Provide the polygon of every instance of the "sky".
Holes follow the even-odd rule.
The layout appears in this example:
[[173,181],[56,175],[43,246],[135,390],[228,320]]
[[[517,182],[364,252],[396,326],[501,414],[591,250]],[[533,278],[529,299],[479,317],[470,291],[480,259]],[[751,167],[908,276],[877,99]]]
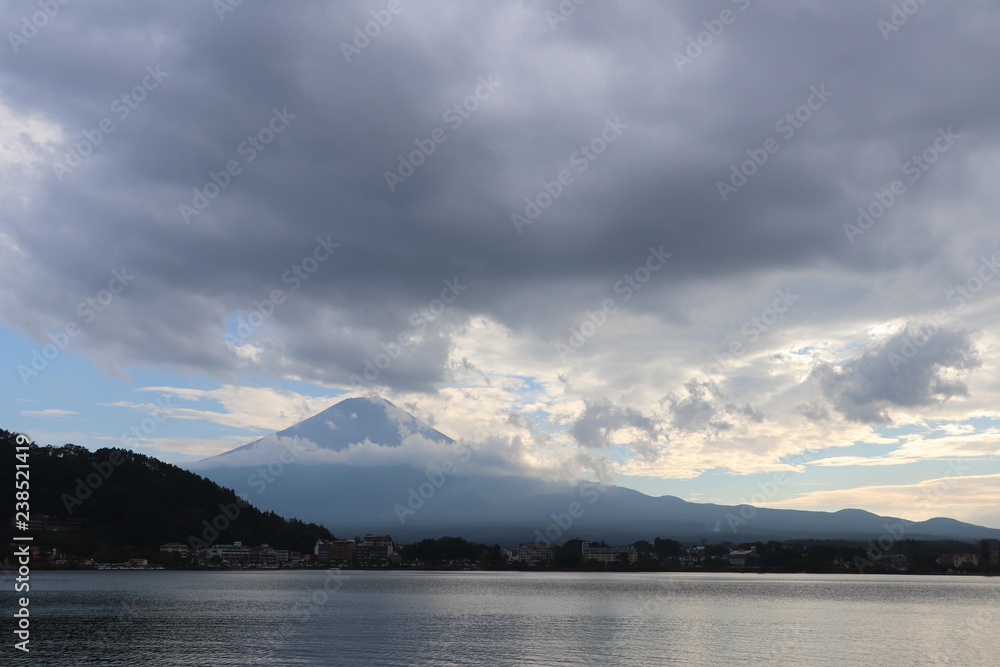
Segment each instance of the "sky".
[[0,72],[0,345],[3,351],[1,425],[44,444],[126,448],[180,463],[211,456],[283,429],[346,397],[382,395],[452,437],[517,443],[510,451],[539,476],[553,469],[686,500],[832,511],[851,506],[915,520],[941,515],[1000,528],[1000,372],[998,229],[1000,9],[988,3],[715,1],[602,3],[572,0],[273,2],[3,3]]

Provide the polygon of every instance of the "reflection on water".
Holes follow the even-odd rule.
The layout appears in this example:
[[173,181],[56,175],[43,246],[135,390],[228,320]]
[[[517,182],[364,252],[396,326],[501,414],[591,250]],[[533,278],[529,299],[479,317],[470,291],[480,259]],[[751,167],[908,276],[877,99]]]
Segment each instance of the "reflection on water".
[[188,572],[118,571],[114,572],[41,572],[31,575],[32,652],[13,661],[41,665],[307,665],[689,665],[996,664],[1000,644],[1000,580],[980,578],[880,576],[713,574],[452,573],[307,571]]

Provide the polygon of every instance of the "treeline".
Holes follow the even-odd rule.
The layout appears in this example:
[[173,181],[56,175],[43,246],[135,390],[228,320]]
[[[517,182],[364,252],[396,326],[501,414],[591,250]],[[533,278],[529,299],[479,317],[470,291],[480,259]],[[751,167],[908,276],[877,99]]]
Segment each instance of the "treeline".
[[[476,565],[484,569],[508,569],[512,566],[500,544],[487,545],[468,541],[460,537],[428,538],[413,544],[399,545],[401,561],[412,564],[417,563],[427,566]],[[583,566],[581,545],[583,540],[575,539],[554,547],[554,557],[553,566],[563,568],[574,568]],[[593,547],[608,547],[604,542],[591,542]]]
[[420,562],[430,566],[449,565],[459,563],[475,563],[487,568],[505,565],[504,553],[498,544],[488,545],[470,542],[460,537],[443,537],[435,539],[426,539],[416,543],[400,546],[400,555],[403,561]]
[[[630,545],[639,553],[635,564],[615,563],[604,565],[605,569],[648,571],[722,571],[734,569],[728,555],[735,550],[756,552],[739,569],[773,572],[840,573],[844,572],[898,574],[941,574],[950,572],[1000,574],[1000,560],[993,559],[999,547],[997,540],[985,540],[975,543],[951,540],[900,540],[887,547],[871,542],[856,542],[841,540],[803,540],[707,544],[685,548],[675,540],[657,538],[652,542],[640,541]],[[975,555],[978,560],[975,564],[968,562],[957,565],[939,561],[942,556],[953,554]],[[568,542],[576,549],[578,540]],[[589,567],[601,568],[602,564],[593,564]]]
[[[1000,573],[1000,562],[992,561],[992,554],[997,550],[996,541],[983,540],[977,543],[952,540],[917,540],[907,539],[894,542],[887,546],[875,542],[857,543],[845,543],[836,541],[784,542],[753,543],[760,555],[758,561],[760,567],[777,571],[836,572],[842,567],[852,571],[881,573],[937,574],[951,572],[984,573]],[[963,554],[977,556],[978,563],[963,563],[957,566],[947,562],[938,562],[941,556]]]
[[[160,561],[159,546],[165,542],[188,542],[191,536],[206,542],[262,544],[310,553],[317,539],[333,539],[326,527],[264,512],[242,501],[234,492],[191,472],[126,449],[104,448],[93,452],[72,444],[59,447],[31,445],[26,459],[30,467],[30,517],[36,520],[78,522],[76,529],[33,531],[34,544],[48,550],[54,548],[71,560],[92,558],[104,562],[120,562],[134,557]],[[0,528],[0,538],[9,541],[13,531],[16,434],[0,429],[0,503],[5,520]]]
[[[584,561],[581,538],[572,539],[560,545],[553,545],[553,557],[551,562],[527,565],[507,560],[501,546],[470,542],[460,537],[443,537],[400,546],[400,554],[404,565],[411,566],[415,564],[432,567],[478,567],[482,569],[546,569],[602,571],[724,571],[739,570],[784,573],[833,573],[940,574],[950,572],[1000,574],[1000,562],[991,558],[998,548],[997,542],[986,540],[976,543],[947,540],[904,540],[894,543],[891,549],[882,549],[875,544],[837,540],[775,541],[734,544],[730,542],[686,547],[676,540],[656,537],[652,542],[643,539],[628,546],[636,551],[636,561],[632,564],[624,556],[615,563]],[[977,556],[979,562],[956,565],[937,562],[943,554],[965,554]],[[737,568],[728,558],[733,550],[748,551],[752,549],[756,554]],[[592,548],[609,547],[603,541],[589,540]]]

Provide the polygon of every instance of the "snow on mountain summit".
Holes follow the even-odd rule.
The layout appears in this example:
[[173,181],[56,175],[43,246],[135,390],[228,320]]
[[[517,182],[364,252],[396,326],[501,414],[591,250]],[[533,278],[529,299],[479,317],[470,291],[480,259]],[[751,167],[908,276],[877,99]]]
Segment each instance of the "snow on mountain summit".
[[196,468],[210,467],[214,463],[225,465],[227,457],[246,454],[256,450],[272,450],[281,443],[306,441],[315,445],[317,449],[343,451],[358,443],[368,442],[386,447],[399,447],[408,436],[417,435],[425,439],[451,445],[453,440],[385,399],[379,398],[350,398],[339,402],[317,414],[281,431],[269,435],[248,444],[198,462]]

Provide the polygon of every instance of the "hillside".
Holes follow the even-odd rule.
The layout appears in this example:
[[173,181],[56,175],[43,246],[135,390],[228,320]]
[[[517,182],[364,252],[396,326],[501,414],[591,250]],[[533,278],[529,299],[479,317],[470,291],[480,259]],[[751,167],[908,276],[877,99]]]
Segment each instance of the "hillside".
[[[93,452],[71,444],[60,447],[31,445],[29,453],[31,519],[37,521],[46,516],[46,529],[30,531],[37,537],[33,543],[71,555],[103,561],[120,561],[135,557],[157,559],[160,544],[171,542],[189,543],[191,537],[227,543],[238,540],[248,544],[267,543],[275,547],[310,552],[317,538],[333,537],[323,526],[285,518],[243,503],[235,492],[188,471],[147,456],[122,449],[101,449]],[[5,517],[13,517],[15,446],[16,434],[0,429],[0,455],[5,463],[0,469],[0,488],[6,489],[1,502]],[[216,539],[204,529],[219,517],[218,525],[225,526]],[[9,519],[0,529],[0,539],[9,542],[13,527]],[[224,510],[235,518],[225,517]]]
[[[916,522],[855,509],[825,512],[688,502],[673,496],[652,497],[630,488],[548,480],[526,474],[523,468],[507,466],[485,449],[472,450],[382,398],[350,398],[290,427],[249,444],[185,466],[225,486],[250,495],[265,509],[322,523],[340,534],[387,533],[404,542],[444,535],[460,535],[470,540],[508,545],[543,538],[557,541],[579,536],[625,543],[660,535],[687,542],[825,539],[860,541],[879,540],[884,535],[917,540],[951,539],[975,542],[1000,538],[1000,531],[944,518]],[[261,490],[249,483],[259,467],[282,462],[282,474]]]

